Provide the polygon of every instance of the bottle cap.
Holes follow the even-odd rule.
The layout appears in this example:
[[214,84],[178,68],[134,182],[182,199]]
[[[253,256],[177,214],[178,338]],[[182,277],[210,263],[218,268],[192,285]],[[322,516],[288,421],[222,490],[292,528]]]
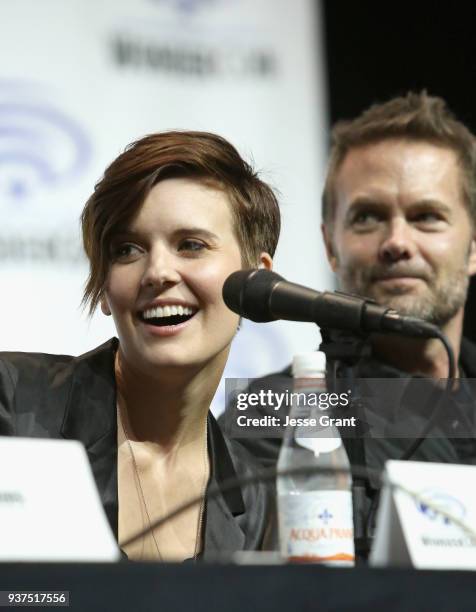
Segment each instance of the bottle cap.
[[298,354],[293,357],[292,372],[294,377],[296,378],[303,377],[301,378],[312,377],[322,377],[326,371],[326,354],[320,351],[311,352]]
[[[299,445],[309,450],[313,451],[314,455],[317,457],[322,454],[329,453],[338,449],[342,444],[342,440],[337,431],[337,436],[334,431],[329,433],[323,430],[324,431],[319,432],[319,437],[295,437],[295,442]],[[325,434],[329,435],[333,435],[333,437],[320,437]]]

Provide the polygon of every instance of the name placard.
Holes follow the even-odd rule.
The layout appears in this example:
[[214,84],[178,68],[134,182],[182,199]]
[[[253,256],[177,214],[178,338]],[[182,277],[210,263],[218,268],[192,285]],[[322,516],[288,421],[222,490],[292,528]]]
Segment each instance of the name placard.
[[102,507],[84,446],[76,441],[0,437],[0,549],[0,561],[113,561],[119,558],[119,550]]
[[476,569],[476,466],[403,461],[387,461],[385,475],[388,484],[383,489],[378,513],[375,539],[369,562],[375,566],[400,565],[424,569]]

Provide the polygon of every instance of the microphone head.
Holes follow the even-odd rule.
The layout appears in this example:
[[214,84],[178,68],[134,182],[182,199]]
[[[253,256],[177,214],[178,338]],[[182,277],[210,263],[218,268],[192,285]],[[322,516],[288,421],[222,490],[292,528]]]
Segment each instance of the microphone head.
[[223,287],[223,299],[228,308],[241,316],[256,322],[267,322],[275,320],[275,317],[271,314],[269,306],[269,299],[273,289],[276,284],[284,279],[279,275],[271,271],[263,269],[252,269],[250,270],[242,270],[232,273],[226,280]]

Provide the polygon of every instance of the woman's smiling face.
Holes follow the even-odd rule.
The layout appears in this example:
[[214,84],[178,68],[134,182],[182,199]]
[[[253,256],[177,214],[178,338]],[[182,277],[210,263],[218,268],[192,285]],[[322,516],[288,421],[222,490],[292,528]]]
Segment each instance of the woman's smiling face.
[[[184,178],[172,178],[161,181],[153,187],[137,215],[125,232],[115,236],[112,242],[112,255],[110,268],[101,303],[103,313],[112,314],[120,341],[121,352],[131,368],[151,376],[158,373],[157,368],[180,367],[199,369],[212,361],[221,369],[226,361],[230,343],[236,332],[238,317],[225,306],[222,297],[222,286],[228,275],[242,267],[241,250],[234,231],[232,214],[227,196],[220,190],[195,180]],[[267,266],[270,261],[269,256],[261,255]]]

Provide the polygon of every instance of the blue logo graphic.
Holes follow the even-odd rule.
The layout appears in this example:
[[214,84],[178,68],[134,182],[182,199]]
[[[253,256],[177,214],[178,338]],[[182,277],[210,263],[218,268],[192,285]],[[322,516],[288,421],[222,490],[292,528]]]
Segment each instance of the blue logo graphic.
[[[448,525],[452,524],[450,517],[461,520],[466,515],[466,510],[463,504],[457,499],[443,492],[435,490],[428,490],[421,494],[423,500],[416,502],[418,511],[432,521],[439,521],[444,525]],[[446,512],[443,514],[433,506],[435,506]]]
[[224,0],[148,0],[158,5],[168,5],[173,8],[182,13],[189,14],[195,13],[197,10],[217,3]]
[[47,102],[33,102],[27,84],[12,89],[10,83],[6,86],[0,81],[0,200],[10,202],[18,206],[27,202],[29,198],[44,189],[52,189],[77,178],[86,170],[91,157],[91,144],[82,127],[64,111]]
[[318,518],[321,520],[327,525],[329,521],[330,520],[334,517],[333,516],[326,508],[322,513],[318,515]]

